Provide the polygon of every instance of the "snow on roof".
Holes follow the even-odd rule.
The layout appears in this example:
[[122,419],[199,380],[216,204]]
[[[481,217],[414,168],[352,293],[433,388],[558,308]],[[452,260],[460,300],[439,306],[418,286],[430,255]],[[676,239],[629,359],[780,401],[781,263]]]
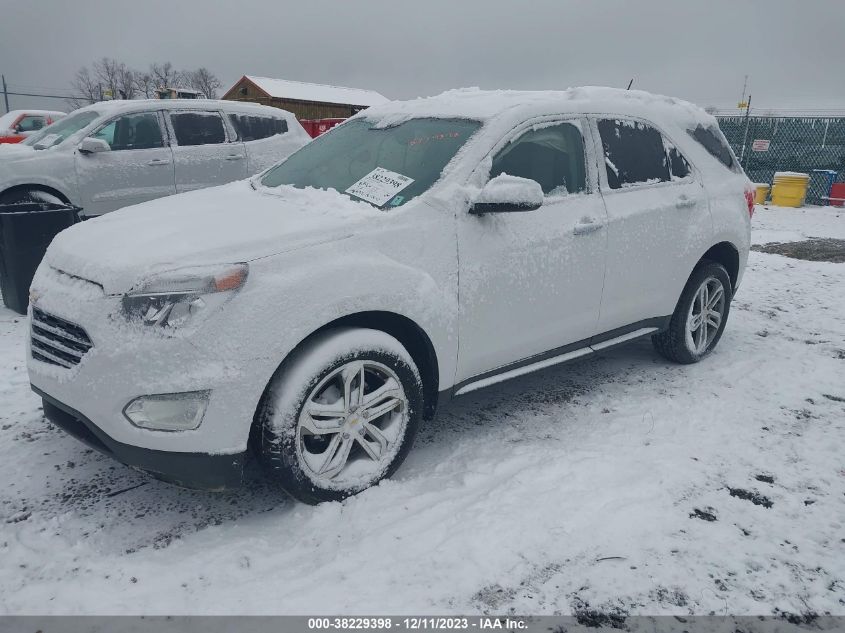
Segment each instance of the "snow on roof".
[[140,111],[150,109],[176,109],[209,110],[216,111],[222,109],[226,111],[245,110],[271,112],[277,115],[281,112],[290,113],[280,108],[253,103],[224,100],[200,99],[135,99],[131,100],[111,100],[98,102],[84,107],[79,110],[93,110],[99,113],[115,113],[127,111]]
[[714,119],[701,108],[687,101],[642,91],[590,86],[569,88],[559,91],[482,90],[478,88],[465,88],[447,91],[439,95],[404,101],[395,101],[372,107],[356,116],[377,121],[380,126],[394,125],[408,119],[417,117],[466,118],[484,121],[511,113],[515,119],[548,114],[577,113],[615,114],[653,118],[667,118],[687,124],[692,122],[715,123]]
[[348,105],[361,106],[370,106],[382,104],[388,102],[387,98],[377,92],[370,90],[342,87],[246,75],[245,77],[256,85],[262,90],[272,97],[296,100]]

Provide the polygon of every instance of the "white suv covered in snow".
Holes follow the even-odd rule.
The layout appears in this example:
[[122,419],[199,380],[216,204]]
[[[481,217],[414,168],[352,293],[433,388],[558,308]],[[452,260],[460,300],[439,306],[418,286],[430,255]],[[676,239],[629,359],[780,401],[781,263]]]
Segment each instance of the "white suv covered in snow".
[[126,463],[184,485],[217,488],[239,483],[246,457],[253,452],[287,491],[307,502],[336,499],[362,490],[394,472],[408,452],[418,426],[444,400],[648,335],[667,358],[689,364],[707,355],[720,339],[747,260],[750,228],[749,184],[712,117],[689,103],[639,92],[583,87],[556,93],[453,91],[437,97],[370,107],[255,179],[150,203],[71,227],[54,239],[32,285],[29,373],[33,388],[43,397],[46,416],[84,441]]
[[294,116],[287,111],[255,104],[209,100],[132,100],[103,102],[82,108],[34,134],[18,145],[0,145],[0,204],[42,200],[68,202],[82,208],[85,216],[96,216],[116,209],[176,193],[222,184],[246,178],[271,166],[308,142],[310,138]]

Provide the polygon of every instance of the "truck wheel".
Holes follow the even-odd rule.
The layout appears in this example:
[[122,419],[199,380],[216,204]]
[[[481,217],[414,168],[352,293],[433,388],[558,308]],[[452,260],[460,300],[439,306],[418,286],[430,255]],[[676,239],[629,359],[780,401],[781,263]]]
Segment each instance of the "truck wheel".
[[408,352],[396,339],[381,331],[361,328],[345,328],[330,331],[317,337],[286,362],[271,384],[260,414],[260,457],[265,467],[287,492],[301,501],[312,504],[341,499],[364,490],[394,473],[408,453],[422,416],[423,390],[419,372]]
[[656,351],[668,359],[680,363],[689,364],[698,362],[712,351],[719,341],[726,325],[732,296],[732,289],[729,275],[723,265],[710,261],[704,261],[695,268],[679,300],[667,330],[651,337]]

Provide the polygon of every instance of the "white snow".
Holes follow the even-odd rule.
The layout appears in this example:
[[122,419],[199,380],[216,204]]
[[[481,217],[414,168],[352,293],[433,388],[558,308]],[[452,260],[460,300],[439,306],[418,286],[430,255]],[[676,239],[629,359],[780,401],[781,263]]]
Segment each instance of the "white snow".
[[660,120],[681,121],[685,124],[698,123],[708,126],[717,124],[716,119],[696,105],[679,99],[637,90],[624,90],[607,87],[586,86],[553,91],[483,90],[476,88],[465,88],[450,90],[435,96],[403,101],[394,101],[372,107],[355,116],[378,122],[382,126],[394,125],[414,117],[433,117],[487,120],[504,115],[511,110],[523,120],[533,111],[538,116],[567,113],[622,114],[629,116],[641,116],[648,120]]
[[782,171],[774,173],[774,178],[783,177],[790,178],[794,178],[809,179],[809,174],[800,172],[786,171]]
[[[329,240],[336,233],[348,232],[348,225],[383,214],[367,203],[357,202],[336,192],[286,186],[254,190],[248,180],[182,194],[178,208],[174,208],[174,200],[166,197],[122,209],[75,225],[60,233],[50,246],[44,259],[57,269],[100,284],[107,293],[124,293],[138,281],[138,276],[189,265],[242,262]],[[122,237],[127,235],[138,236],[130,244]]]
[[[221,494],[191,492],[156,482],[93,452],[42,420],[38,398],[29,391],[24,363],[24,320],[4,309],[0,315],[0,551],[0,613],[504,613],[570,613],[582,607],[629,613],[768,614],[777,612],[845,614],[845,559],[842,555],[845,514],[845,266],[753,252],[724,337],[712,356],[696,366],[679,366],[663,361],[644,340],[538,376],[525,377],[457,400],[423,428],[407,462],[392,479],[345,502],[312,507],[293,503],[258,478],[243,490]],[[845,235],[845,210],[828,208],[784,209],[758,207],[752,223],[755,243]],[[731,494],[755,491],[773,503],[769,508]]]
[[[502,202],[506,201],[510,203],[538,207],[543,203],[544,195],[542,189],[536,181],[508,174],[502,173],[489,181],[481,191],[476,200],[477,203]],[[560,195],[556,191],[549,194]]]
[[371,106],[386,103],[388,99],[377,92],[369,90],[287,80],[247,75],[246,78],[255,84],[271,97],[337,104],[345,104],[357,106]]

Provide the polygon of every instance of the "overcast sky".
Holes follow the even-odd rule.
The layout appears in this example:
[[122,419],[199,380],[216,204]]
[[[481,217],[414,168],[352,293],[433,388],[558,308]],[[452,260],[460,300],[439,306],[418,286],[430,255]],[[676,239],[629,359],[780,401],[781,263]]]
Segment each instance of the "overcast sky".
[[[686,98],[704,106],[735,107],[747,73],[754,105],[763,108],[845,108],[845,76],[841,70],[845,52],[845,1],[841,0],[536,0],[521,2],[494,0],[373,0],[310,2],[267,0],[136,0],[128,3],[121,0],[0,0],[0,69],[12,91],[68,94],[74,71],[105,55],[144,69],[152,62],[170,61],[178,68],[209,67],[228,89],[243,73],[374,89],[391,98],[408,98],[458,87],[554,89],[577,85],[606,85],[624,87],[633,76],[635,88]],[[11,97],[11,108],[58,106],[66,110],[64,101]]]

